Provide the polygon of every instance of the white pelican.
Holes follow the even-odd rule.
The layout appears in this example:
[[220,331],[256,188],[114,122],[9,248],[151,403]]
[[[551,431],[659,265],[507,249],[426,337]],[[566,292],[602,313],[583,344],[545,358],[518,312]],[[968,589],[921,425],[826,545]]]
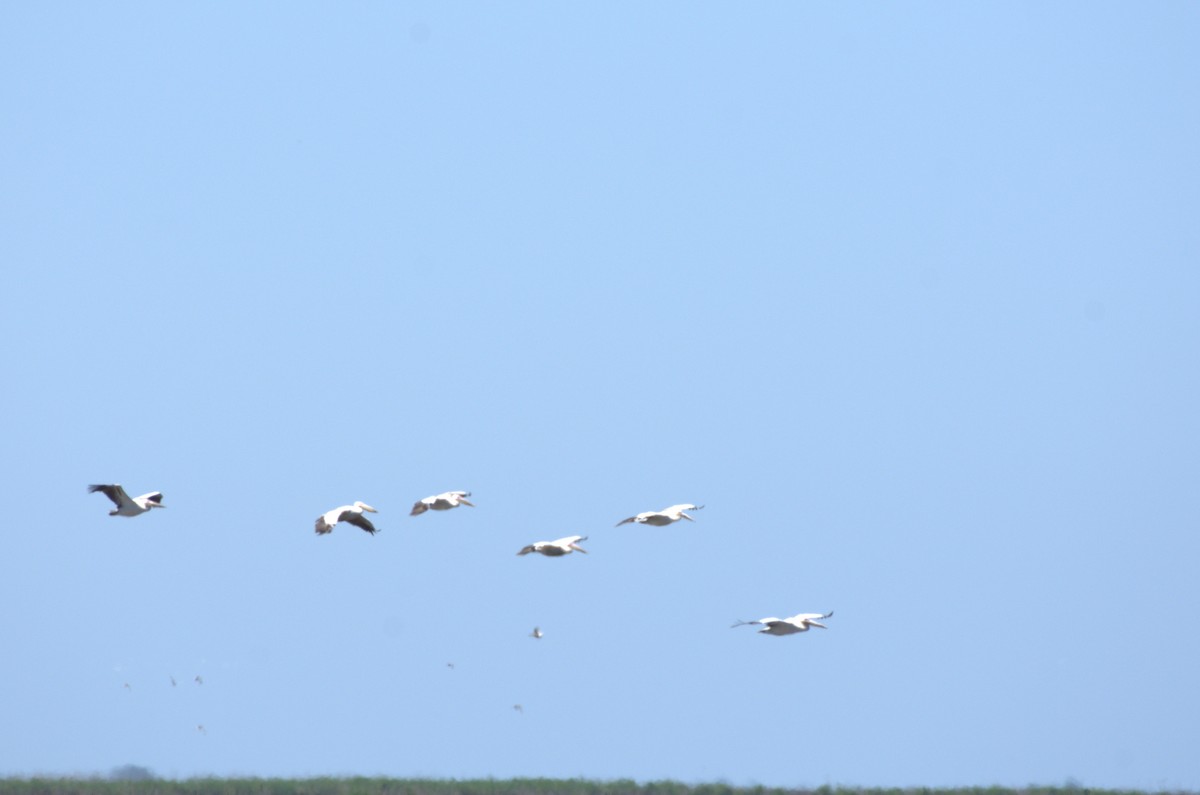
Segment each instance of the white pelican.
[[451,491],[424,498],[414,504],[410,516],[419,515],[429,510],[442,511],[458,507],[460,504],[475,507],[465,498],[471,496],[469,491]]
[[704,507],[691,504],[681,504],[671,506],[660,511],[653,511],[643,512],[623,520],[615,526],[620,526],[627,523],[636,523],[654,526],[665,526],[677,521],[682,518],[694,521],[692,517],[684,512],[690,510],[698,510]]
[[535,639],[540,639],[544,637],[544,633],[539,627],[535,626],[529,636]]
[[326,512],[316,520],[315,529],[316,534],[329,534],[337,523],[346,522],[354,525],[373,535],[377,532],[375,527],[364,515],[364,511],[373,513],[377,513],[376,509],[360,501],[356,501],[353,505],[341,506]]
[[586,540],[586,536],[575,535],[551,541],[541,541],[525,546],[516,554],[520,556],[534,552],[549,556],[564,556],[576,550],[587,555],[587,551],[578,546],[578,542]]
[[827,614],[809,613],[798,614],[787,618],[768,617],[753,621],[738,621],[733,627],[751,624],[763,625],[763,629],[757,630],[761,634],[768,634],[778,636],[788,635],[808,631],[811,627],[828,628],[823,624],[819,623],[819,619],[829,618],[833,615],[833,611]]
[[153,492],[131,499],[119,484],[110,484],[106,485],[89,485],[88,493],[102,492],[117,506],[115,510],[109,512],[110,516],[122,516],[133,517],[147,512],[153,508],[162,508],[161,501],[163,496],[161,492]]

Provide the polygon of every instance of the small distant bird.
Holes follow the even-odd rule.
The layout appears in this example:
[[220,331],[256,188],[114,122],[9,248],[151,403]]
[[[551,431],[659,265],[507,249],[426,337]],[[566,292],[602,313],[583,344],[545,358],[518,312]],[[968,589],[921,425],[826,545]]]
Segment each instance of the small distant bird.
[[827,614],[809,613],[798,614],[788,618],[768,617],[753,621],[739,621],[730,628],[749,624],[763,625],[763,629],[757,630],[761,634],[767,634],[777,636],[789,635],[807,631],[812,627],[827,628],[824,624],[819,623],[819,619],[829,618],[833,615],[833,611]]
[[521,704],[514,704],[513,707],[514,711],[523,714],[523,708]]
[[684,512],[699,510],[705,507],[691,504],[680,504],[671,506],[660,511],[653,511],[643,512],[620,521],[616,526],[631,523],[645,524],[653,526],[664,526],[674,523],[682,518],[690,521],[694,521],[693,517]]
[[535,639],[540,639],[544,637],[544,634],[540,627],[535,626],[530,634],[531,637]]
[[127,690],[127,691],[131,691],[132,690],[131,685],[127,682],[123,684],[123,688]]
[[446,664],[449,669],[454,670],[455,668],[455,664],[451,662],[449,662]]
[[417,516],[429,510],[441,511],[448,510],[463,505],[476,507],[465,498],[471,496],[469,491],[450,491],[422,499],[414,504],[410,516]]
[[364,512],[377,513],[376,509],[360,501],[356,501],[353,505],[341,506],[326,512],[317,519],[315,525],[315,532],[320,535],[330,533],[339,522],[345,522],[356,526],[373,535],[378,531],[369,520],[365,517]]
[[200,675],[196,675],[194,679],[194,682],[199,685],[203,685],[203,679]]
[[162,492],[151,492],[131,499],[119,484],[109,484],[105,485],[88,485],[88,493],[102,492],[116,505],[116,509],[109,512],[110,516],[120,516],[133,517],[147,512],[153,508],[162,508],[161,501],[163,497]]
[[196,728],[199,733],[203,734],[207,734],[206,728],[205,728],[203,724],[198,724]]
[[541,541],[525,546],[516,555],[521,556],[531,553],[539,553],[546,556],[563,556],[575,551],[587,554],[587,551],[578,546],[578,542],[586,540],[586,536],[575,535],[551,541]]
[[169,679],[172,687],[176,687],[177,683],[174,677],[170,675]]

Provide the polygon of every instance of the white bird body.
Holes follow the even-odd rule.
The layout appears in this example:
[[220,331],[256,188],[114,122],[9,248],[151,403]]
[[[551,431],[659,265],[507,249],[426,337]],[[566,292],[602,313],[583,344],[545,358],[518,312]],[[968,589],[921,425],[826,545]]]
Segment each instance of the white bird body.
[[516,554],[520,556],[532,553],[539,553],[543,555],[553,557],[567,555],[576,550],[587,555],[587,551],[578,546],[578,542],[586,540],[586,536],[575,535],[551,541],[541,541],[525,546]]
[[163,508],[161,501],[163,496],[161,492],[151,492],[135,498],[130,498],[120,484],[109,484],[105,485],[91,485],[87,488],[89,493],[102,492],[117,506],[115,510],[109,512],[109,516],[124,516],[128,517],[137,516],[147,512],[153,508]]
[[674,523],[682,518],[690,521],[694,521],[693,517],[687,514],[686,511],[694,511],[705,507],[692,504],[681,504],[671,506],[660,511],[646,511],[620,521],[616,526],[620,526],[627,523],[635,523],[656,526],[664,526]]
[[749,624],[763,625],[763,629],[757,630],[761,634],[767,634],[777,636],[783,636],[808,631],[811,627],[828,628],[818,620],[832,617],[833,611],[827,614],[813,613],[804,613],[781,619],[776,617],[767,617],[752,621],[739,621],[733,627]]
[[464,491],[451,491],[424,498],[414,504],[410,516],[415,516],[430,510],[440,511],[447,510],[463,505],[474,507],[466,498],[470,496],[470,492]]
[[320,535],[330,533],[338,523],[345,522],[356,526],[373,535],[378,531],[364,514],[364,512],[377,513],[376,509],[360,501],[357,501],[351,505],[340,506],[324,513],[315,522],[315,532]]

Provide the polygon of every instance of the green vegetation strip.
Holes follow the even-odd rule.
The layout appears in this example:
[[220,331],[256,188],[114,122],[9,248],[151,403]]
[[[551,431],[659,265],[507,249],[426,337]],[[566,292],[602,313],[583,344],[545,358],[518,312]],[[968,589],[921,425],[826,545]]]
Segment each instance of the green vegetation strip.
[[[1081,787],[977,788],[878,788],[870,789],[824,786],[814,789],[739,787],[723,784],[704,784],[690,785],[671,781],[642,783],[627,780],[607,781],[539,779],[485,780],[419,780],[357,777],[353,778],[265,779],[199,778],[178,780],[120,777],[115,770],[113,778],[50,778],[0,779],[0,795],[861,795],[1148,795],[1141,790],[1100,790]],[[1191,793],[1169,793],[1160,791],[1157,795],[1195,795]]]

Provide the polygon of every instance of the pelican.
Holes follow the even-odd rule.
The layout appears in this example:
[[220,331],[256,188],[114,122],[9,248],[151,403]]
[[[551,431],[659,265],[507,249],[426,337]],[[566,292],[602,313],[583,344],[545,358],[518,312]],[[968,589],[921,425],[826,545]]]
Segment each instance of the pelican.
[[119,484],[110,484],[106,485],[89,485],[88,493],[102,492],[117,506],[115,510],[109,512],[110,516],[120,516],[133,517],[147,512],[153,508],[162,508],[161,501],[163,496],[161,492],[153,492],[131,499]]
[[694,521],[693,517],[684,512],[690,510],[694,511],[705,507],[691,504],[681,504],[671,506],[660,511],[653,511],[643,512],[623,520],[615,526],[620,526],[627,523],[647,524],[653,526],[665,526],[677,521],[682,518]]
[[462,491],[450,491],[422,499],[414,504],[410,516],[419,515],[429,510],[442,511],[457,507],[461,504],[473,507],[475,506],[465,498],[470,496],[470,492]]
[[516,554],[520,556],[534,552],[553,557],[566,555],[574,551],[578,551],[587,555],[587,551],[578,546],[578,542],[586,540],[586,536],[575,535],[551,541],[541,541],[525,546]]
[[529,636],[535,639],[540,639],[544,637],[544,633],[539,627],[535,626]]
[[808,631],[811,627],[828,628],[823,624],[819,623],[819,619],[829,618],[833,615],[833,611],[827,614],[809,613],[798,614],[787,618],[768,617],[753,621],[739,621],[731,626],[734,627],[751,624],[763,625],[763,629],[757,630],[761,634],[768,634],[778,636],[788,635]]
[[364,512],[378,513],[376,509],[360,501],[356,501],[353,505],[341,506],[326,512],[317,519],[315,525],[315,533],[320,534],[329,534],[337,523],[346,522],[354,525],[373,535],[377,532],[375,526],[364,516]]

